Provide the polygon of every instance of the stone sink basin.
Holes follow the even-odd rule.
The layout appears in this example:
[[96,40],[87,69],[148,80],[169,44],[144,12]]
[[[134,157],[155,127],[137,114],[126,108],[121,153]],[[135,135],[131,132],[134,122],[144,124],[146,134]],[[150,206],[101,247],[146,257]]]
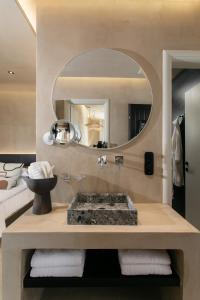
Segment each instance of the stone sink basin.
[[120,193],[108,193],[104,194],[92,193],[78,193],[74,198],[67,212],[67,223],[73,225],[137,225],[137,211],[128,195]]

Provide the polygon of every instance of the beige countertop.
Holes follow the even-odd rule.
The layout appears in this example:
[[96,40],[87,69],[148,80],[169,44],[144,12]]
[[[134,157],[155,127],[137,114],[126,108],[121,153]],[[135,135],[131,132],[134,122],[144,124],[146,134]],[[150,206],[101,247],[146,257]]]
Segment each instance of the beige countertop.
[[102,232],[111,233],[158,233],[199,233],[199,231],[178,214],[168,205],[158,204],[137,203],[136,205],[138,212],[138,226],[121,226],[95,225],[67,225],[67,205],[56,205],[51,213],[44,215],[33,215],[30,210],[22,216],[11,225],[4,231],[4,235],[10,234],[31,233],[96,233],[104,233]]

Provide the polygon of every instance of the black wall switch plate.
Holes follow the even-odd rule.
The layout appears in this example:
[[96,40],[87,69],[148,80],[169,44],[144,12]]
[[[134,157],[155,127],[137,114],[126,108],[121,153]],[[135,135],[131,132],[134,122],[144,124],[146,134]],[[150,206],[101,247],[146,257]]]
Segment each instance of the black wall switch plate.
[[152,152],[145,152],[144,157],[144,169],[145,175],[153,175],[154,171],[154,153]]

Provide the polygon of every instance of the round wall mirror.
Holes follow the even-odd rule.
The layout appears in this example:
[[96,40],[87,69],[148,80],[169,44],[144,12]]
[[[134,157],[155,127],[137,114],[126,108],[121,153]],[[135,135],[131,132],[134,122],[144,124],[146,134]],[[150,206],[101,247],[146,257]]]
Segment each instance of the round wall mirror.
[[96,49],[80,55],[66,64],[56,80],[53,92],[53,105],[56,116],[58,120],[62,119],[66,120],[74,126],[76,134],[80,137],[76,140],[82,145],[94,148],[114,148],[125,144],[137,137],[140,132],[145,128],[151,113],[153,99],[151,87],[149,81],[140,65],[129,56],[119,51],[110,49]]

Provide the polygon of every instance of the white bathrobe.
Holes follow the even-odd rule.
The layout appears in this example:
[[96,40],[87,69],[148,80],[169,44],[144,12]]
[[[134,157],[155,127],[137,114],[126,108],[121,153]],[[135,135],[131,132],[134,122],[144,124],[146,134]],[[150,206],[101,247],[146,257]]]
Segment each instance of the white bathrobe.
[[173,174],[173,183],[174,185],[179,187],[184,185],[183,165],[183,156],[182,141],[180,127],[179,123],[179,119],[178,116],[174,122],[173,121],[174,128],[172,138],[172,154]]

